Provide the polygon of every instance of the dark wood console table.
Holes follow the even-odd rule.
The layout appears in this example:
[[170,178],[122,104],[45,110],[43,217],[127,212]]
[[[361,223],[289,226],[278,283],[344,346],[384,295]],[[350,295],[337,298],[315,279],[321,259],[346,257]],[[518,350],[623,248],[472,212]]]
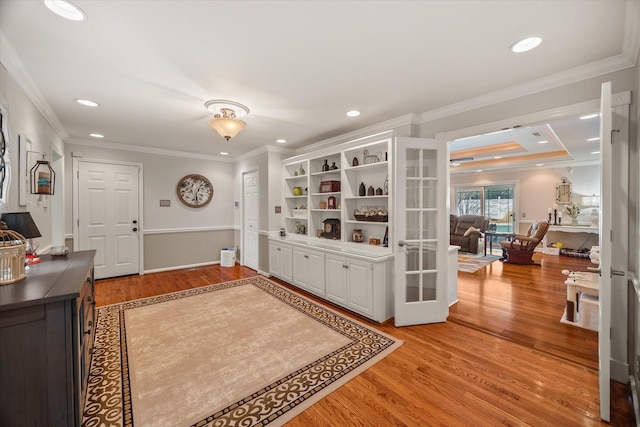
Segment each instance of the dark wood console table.
[[9,285],[0,285],[0,426],[80,426],[94,336],[94,283],[93,266],[95,254],[94,250],[74,252],[62,257],[42,256],[42,263],[30,266],[26,279]]

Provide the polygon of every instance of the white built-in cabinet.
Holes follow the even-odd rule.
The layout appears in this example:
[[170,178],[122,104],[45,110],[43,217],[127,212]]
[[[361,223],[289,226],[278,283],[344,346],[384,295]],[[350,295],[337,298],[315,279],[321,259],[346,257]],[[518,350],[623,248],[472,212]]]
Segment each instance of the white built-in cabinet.
[[[391,242],[393,211],[390,190],[392,186],[392,139],[389,133],[381,135],[322,149],[283,161],[284,185],[283,226],[286,236],[270,237],[270,274],[311,293],[378,322],[386,321],[393,316],[392,270],[393,248],[383,246],[385,232]],[[320,235],[327,230],[327,220],[340,223],[340,232],[330,237]],[[375,219],[365,216],[367,212],[383,212],[383,217],[376,215]],[[354,240],[354,235],[362,235],[361,242]],[[378,244],[370,244],[370,239],[377,239]]]
[[[378,140],[362,141],[319,151],[308,155],[285,160],[284,167],[284,202],[284,227],[288,236],[312,239],[335,240],[346,243],[368,246],[370,239],[378,239],[380,243],[378,254],[393,252],[387,248],[382,249],[385,233],[391,233],[392,204],[390,198],[392,171],[390,158],[392,151],[391,138],[383,138]],[[324,231],[327,219],[337,219],[340,223],[340,233],[331,239],[319,236]],[[366,212],[383,212],[386,216],[384,221],[378,215],[375,222],[355,216]],[[362,242],[353,242],[354,230],[361,230]],[[326,191],[328,182],[334,183],[333,191]],[[359,190],[364,186],[364,196]],[[332,207],[330,198],[336,201]]]

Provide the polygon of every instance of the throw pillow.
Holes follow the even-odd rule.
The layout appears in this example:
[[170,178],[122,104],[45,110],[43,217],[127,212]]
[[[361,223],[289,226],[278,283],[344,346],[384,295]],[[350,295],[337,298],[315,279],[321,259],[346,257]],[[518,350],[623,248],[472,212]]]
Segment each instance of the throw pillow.
[[471,233],[480,233],[481,231],[481,230],[472,226],[468,228],[463,235],[464,237],[468,237]]

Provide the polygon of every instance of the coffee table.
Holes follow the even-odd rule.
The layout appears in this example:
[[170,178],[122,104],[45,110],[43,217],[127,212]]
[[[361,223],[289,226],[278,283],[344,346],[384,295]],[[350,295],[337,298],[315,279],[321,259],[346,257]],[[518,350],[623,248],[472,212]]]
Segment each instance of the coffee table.
[[484,231],[485,238],[484,243],[484,256],[488,255],[487,254],[487,243],[489,243],[489,249],[490,254],[492,254],[492,250],[493,238],[496,237],[507,237],[512,236],[515,234],[511,232]]

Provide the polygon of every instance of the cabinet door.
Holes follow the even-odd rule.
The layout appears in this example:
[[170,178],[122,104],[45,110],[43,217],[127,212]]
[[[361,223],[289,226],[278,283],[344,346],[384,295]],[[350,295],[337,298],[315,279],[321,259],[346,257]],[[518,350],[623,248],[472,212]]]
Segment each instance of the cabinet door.
[[283,245],[271,243],[269,247],[270,270],[270,274],[290,283],[292,280],[292,249],[290,245]]
[[293,283],[301,288],[317,294],[324,297],[324,253],[310,250],[303,248],[295,248],[293,251]]
[[326,296],[328,300],[332,301],[344,306],[347,306],[346,267],[346,262],[344,258],[331,255],[326,255],[325,267],[326,287]]
[[308,271],[307,260],[304,256],[308,256],[305,251],[300,248],[293,248],[293,284],[301,288],[301,289],[308,290],[309,287],[308,282]]
[[282,269],[281,262],[282,257],[281,252],[281,248],[277,245],[272,242],[269,246],[269,270],[270,274],[274,276],[281,277],[281,273]]
[[282,279],[287,282],[292,283],[293,272],[292,267],[292,246],[288,245],[280,245],[281,260],[280,258],[281,271],[280,271]]
[[355,310],[364,314],[371,315],[373,312],[373,292],[372,269],[372,264],[367,262],[347,259],[348,306]]
[[308,290],[320,296],[325,297],[325,258],[323,252],[307,251],[307,258],[305,258],[307,262],[307,272],[308,278],[307,282],[308,286]]

